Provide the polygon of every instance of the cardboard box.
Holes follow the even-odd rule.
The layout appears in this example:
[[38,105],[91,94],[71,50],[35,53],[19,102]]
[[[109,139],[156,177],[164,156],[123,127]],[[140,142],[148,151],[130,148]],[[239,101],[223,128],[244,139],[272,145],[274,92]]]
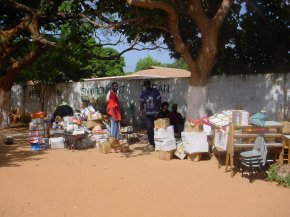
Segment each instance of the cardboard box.
[[279,123],[283,124],[282,133],[285,134],[290,134],[290,122],[284,121]]
[[187,159],[191,161],[197,162],[201,160],[202,156],[202,153],[194,153],[190,154],[187,154]]
[[98,149],[99,153],[106,154],[110,153],[111,151],[111,143],[107,141],[108,142],[103,142],[98,145]]
[[156,141],[155,139],[155,150],[168,151],[175,150],[176,148],[176,139],[174,138],[166,138],[164,139]]
[[162,160],[167,160],[168,161],[172,159],[173,157],[174,151],[159,151],[159,159]]
[[81,122],[84,124],[82,125],[89,129],[91,129],[97,126],[98,125],[100,124],[94,121],[90,120],[89,121],[85,121]]
[[209,150],[209,148],[207,138],[207,134],[204,132],[182,132],[181,136],[185,153],[192,154],[190,153],[195,153],[208,152]]
[[154,139],[159,140],[161,140],[167,138],[174,138],[174,130],[173,126],[169,126],[166,128],[155,128],[154,131]]
[[87,116],[87,120],[90,121],[101,120],[102,118],[102,117],[101,113],[97,112],[90,114]]
[[169,118],[160,118],[154,121],[154,127],[157,128],[166,128],[170,125]]
[[193,126],[192,125],[188,123],[186,126],[186,132],[202,132],[203,130],[203,125],[202,124],[198,124]]
[[232,114],[232,123],[236,125],[246,126],[249,125],[249,113],[247,111],[243,110],[234,110]]

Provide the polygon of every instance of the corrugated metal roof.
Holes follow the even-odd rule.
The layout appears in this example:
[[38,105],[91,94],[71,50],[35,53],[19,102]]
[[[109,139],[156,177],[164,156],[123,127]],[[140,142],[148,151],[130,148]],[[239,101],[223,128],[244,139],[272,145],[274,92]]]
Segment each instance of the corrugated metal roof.
[[154,66],[152,66],[148,69],[139,71],[128,75],[122,76],[118,76],[106,77],[98,78],[84,79],[84,81],[104,80],[108,80],[108,79],[112,80],[119,79],[141,79],[160,78],[175,78],[190,77],[190,72],[186,70],[173,68],[160,67]]

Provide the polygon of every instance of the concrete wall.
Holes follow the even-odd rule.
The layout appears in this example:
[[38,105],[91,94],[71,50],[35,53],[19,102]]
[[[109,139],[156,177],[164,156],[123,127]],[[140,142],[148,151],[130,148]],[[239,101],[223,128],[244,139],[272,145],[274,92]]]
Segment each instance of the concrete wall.
[[[284,104],[284,91],[285,83],[290,87],[290,77],[288,73],[285,80],[283,74],[269,74],[265,75],[229,76],[213,76],[207,86],[201,91],[204,95],[202,97],[200,91],[196,91],[194,99],[191,103],[195,103],[196,99],[204,101],[204,107],[198,111],[198,115],[204,115],[206,109],[210,109],[215,113],[226,109],[243,108],[251,113],[265,109],[271,119],[275,119],[276,105]],[[86,104],[81,100],[91,99],[98,100],[100,106],[102,106],[105,97],[110,87],[112,80],[99,80],[93,81],[55,84],[47,87],[45,98],[45,112],[52,113],[55,107],[63,101],[66,101],[75,108],[82,108]],[[171,104],[176,102],[179,106],[179,110],[184,116],[187,108],[186,102],[189,80],[188,78],[174,78],[172,79],[152,79],[151,81],[160,91],[163,101],[167,101]],[[139,110],[139,97],[143,87],[143,80],[116,80],[119,85],[119,99],[121,103],[122,109],[127,115],[132,113],[128,107],[135,108],[135,115]],[[36,92],[32,86],[14,86],[12,90],[12,107],[17,106],[27,113],[35,112],[40,110],[40,103]],[[288,97],[290,97],[290,91],[288,91]]]

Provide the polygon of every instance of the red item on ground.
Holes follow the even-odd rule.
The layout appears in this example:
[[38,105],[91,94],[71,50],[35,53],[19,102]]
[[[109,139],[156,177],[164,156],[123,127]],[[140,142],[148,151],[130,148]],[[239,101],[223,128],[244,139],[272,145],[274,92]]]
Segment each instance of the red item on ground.
[[43,118],[45,117],[45,113],[41,111],[37,112],[31,114],[32,119]]

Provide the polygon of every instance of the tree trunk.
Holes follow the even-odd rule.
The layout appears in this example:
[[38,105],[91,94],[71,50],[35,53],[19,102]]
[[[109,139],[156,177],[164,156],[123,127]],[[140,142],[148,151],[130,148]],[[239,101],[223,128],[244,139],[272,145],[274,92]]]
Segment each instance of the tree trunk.
[[9,115],[11,111],[11,105],[10,107],[11,101],[11,90],[7,90],[5,91],[1,89],[0,90],[0,128],[6,128],[10,126],[10,119]]
[[187,101],[187,106],[186,119],[188,120],[193,119],[197,119],[204,115],[206,115],[206,108],[205,108],[207,92],[207,87],[205,86],[195,86],[189,85],[187,97],[186,103]]

